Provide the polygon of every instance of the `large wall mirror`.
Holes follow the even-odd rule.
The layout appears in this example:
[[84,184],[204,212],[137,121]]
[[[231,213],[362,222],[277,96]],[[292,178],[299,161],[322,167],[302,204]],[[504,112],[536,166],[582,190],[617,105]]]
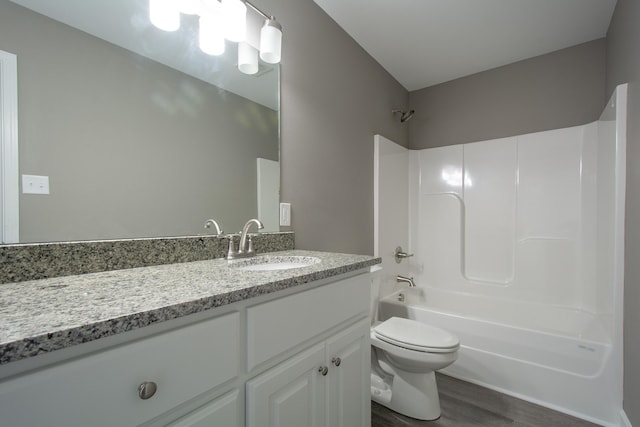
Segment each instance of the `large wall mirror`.
[[[202,227],[208,218],[215,218],[226,232],[237,232],[248,218],[260,217],[269,231],[278,231],[279,165],[279,67],[261,62],[258,74],[246,75],[237,70],[237,45],[227,42],[225,55],[215,57],[202,53],[197,44],[197,17],[183,15],[180,32],[164,32],[152,26],[148,18],[148,0],[0,0],[0,49],[18,56],[19,174],[49,177],[49,195],[19,193],[19,243],[195,235],[212,233]],[[249,41],[258,34],[261,17],[249,18]]]

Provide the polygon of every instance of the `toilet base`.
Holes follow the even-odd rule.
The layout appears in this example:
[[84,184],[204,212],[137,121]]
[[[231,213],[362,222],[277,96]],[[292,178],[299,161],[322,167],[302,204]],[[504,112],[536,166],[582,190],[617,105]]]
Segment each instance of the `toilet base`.
[[439,418],[441,414],[437,385],[434,372],[417,375],[413,373],[409,375],[396,369],[396,375],[384,378],[375,373],[371,373],[371,400],[403,415],[420,420],[434,420]]

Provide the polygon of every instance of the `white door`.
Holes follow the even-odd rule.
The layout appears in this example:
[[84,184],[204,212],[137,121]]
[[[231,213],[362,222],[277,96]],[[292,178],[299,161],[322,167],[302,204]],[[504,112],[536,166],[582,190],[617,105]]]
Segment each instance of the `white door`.
[[280,183],[280,171],[279,162],[261,158],[257,158],[257,197],[258,217],[264,225],[263,232],[275,232],[279,231],[279,205]]
[[328,427],[370,427],[370,354],[369,323],[366,318],[327,341],[327,356],[330,363],[330,370],[327,378],[329,382],[327,391],[328,411]]
[[247,393],[247,427],[319,427],[324,426],[326,377],[318,369],[325,367],[325,344],[318,344],[285,361],[248,382],[246,387]]

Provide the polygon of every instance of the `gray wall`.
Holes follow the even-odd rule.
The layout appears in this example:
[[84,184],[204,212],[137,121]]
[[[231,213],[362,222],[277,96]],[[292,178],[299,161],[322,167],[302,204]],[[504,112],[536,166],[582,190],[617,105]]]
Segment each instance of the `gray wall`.
[[403,145],[408,146],[408,130],[391,116],[391,107],[408,106],[408,92],[378,64],[311,0],[263,0],[259,5],[276,16],[283,26],[283,49],[281,94],[281,200],[292,203],[292,226],[296,233],[296,248],[369,254],[373,253],[373,135],[379,133]]
[[277,112],[88,35],[4,0],[0,0],[0,48],[18,55],[20,173],[50,176],[51,194],[47,196],[20,195],[20,242],[99,239],[204,234],[203,222],[210,217],[216,218],[227,231],[238,231],[247,219],[257,215],[256,188],[256,157],[278,160],[278,131]]
[[637,259],[640,252],[640,188],[640,8],[639,0],[618,0],[612,21],[607,36],[607,94],[611,93],[616,85],[626,82],[630,83],[627,143],[627,170],[625,264],[624,327],[624,409],[631,423],[636,426],[640,426],[640,368],[640,341],[637,334],[640,329],[640,266]]
[[433,86],[410,93],[410,104],[417,112],[409,124],[411,149],[418,149],[479,141],[584,124],[598,119],[605,102],[605,40],[601,39]]

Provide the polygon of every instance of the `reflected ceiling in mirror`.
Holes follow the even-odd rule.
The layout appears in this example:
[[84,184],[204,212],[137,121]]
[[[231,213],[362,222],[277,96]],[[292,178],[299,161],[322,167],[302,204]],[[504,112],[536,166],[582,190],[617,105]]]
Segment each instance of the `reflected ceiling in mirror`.
[[[260,217],[271,232],[277,229],[279,186],[279,67],[261,63],[258,75],[245,75],[237,70],[237,47],[228,41],[225,56],[215,57],[201,53],[197,43],[197,17],[182,16],[182,33],[166,33],[149,24],[147,0],[92,2],[77,0],[0,0],[0,49],[18,55],[20,173],[50,177],[50,195],[20,194],[20,242],[85,240],[205,234],[204,221],[214,217],[226,232],[237,232],[248,218]],[[262,18],[257,15],[248,21],[255,40]]]

